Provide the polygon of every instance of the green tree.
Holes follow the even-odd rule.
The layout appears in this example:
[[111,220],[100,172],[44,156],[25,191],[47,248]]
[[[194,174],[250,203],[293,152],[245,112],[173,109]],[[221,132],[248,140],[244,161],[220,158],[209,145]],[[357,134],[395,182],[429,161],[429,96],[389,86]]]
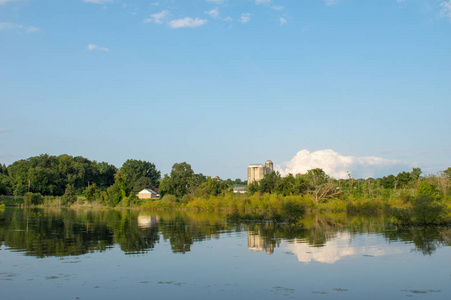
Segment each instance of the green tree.
[[270,174],[266,174],[263,179],[262,178],[259,182],[260,190],[262,193],[271,193],[276,192],[276,186],[281,178],[281,176],[279,172],[274,172],[273,170]]
[[[151,185],[146,188],[154,188],[158,187],[158,181],[160,178],[160,171],[157,170],[155,164],[145,161],[130,159],[123,164],[121,168],[117,174],[116,180],[120,179],[123,180],[124,185],[125,189],[127,195],[131,193],[140,192],[133,189],[135,185],[141,178],[147,178],[151,181],[145,181]],[[142,184],[143,180],[139,183]]]
[[429,196],[435,199],[440,199],[441,195],[441,193],[439,189],[438,189],[436,185],[433,185],[426,181],[422,181],[418,186],[417,191],[417,196]]
[[37,205],[42,204],[42,203],[44,199],[40,193],[36,193],[27,192],[24,196],[24,205],[28,206],[33,205]]
[[99,196],[99,192],[100,192],[95,183],[93,183],[84,189],[83,194],[88,201],[91,202],[95,201]]
[[11,182],[10,177],[6,175],[7,174],[0,173],[0,195],[12,195],[12,186]]
[[412,206],[412,215],[414,222],[423,225],[434,224],[438,224],[442,222],[444,217],[447,213],[445,206],[439,201],[438,201],[431,196],[426,194],[418,196],[414,199]]
[[193,170],[192,171],[191,165],[185,162],[180,163],[175,163],[172,168],[170,176],[166,174],[161,182],[160,187],[160,195],[170,194],[175,196],[178,198],[182,197],[190,191],[191,187],[195,186],[197,180]]
[[66,187],[64,195],[62,196],[62,200],[64,205],[69,205],[75,203],[77,199],[75,186],[68,184]]

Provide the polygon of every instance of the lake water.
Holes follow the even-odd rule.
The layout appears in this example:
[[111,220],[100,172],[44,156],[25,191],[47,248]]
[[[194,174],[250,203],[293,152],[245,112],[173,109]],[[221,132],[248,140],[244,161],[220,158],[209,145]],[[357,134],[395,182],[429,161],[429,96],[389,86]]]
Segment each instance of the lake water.
[[344,215],[310,216],[299,226],[226,223],[224,214],[145,212],[125,210],[103,210],[11,209],[0,210],[0,299],[135,299],[139,298],[192,299],[394,299],[409,297],[420,299],[451,299],[451,230],[447,228],[419,228],[400,230],[388,225],[383,217],[348,216]]

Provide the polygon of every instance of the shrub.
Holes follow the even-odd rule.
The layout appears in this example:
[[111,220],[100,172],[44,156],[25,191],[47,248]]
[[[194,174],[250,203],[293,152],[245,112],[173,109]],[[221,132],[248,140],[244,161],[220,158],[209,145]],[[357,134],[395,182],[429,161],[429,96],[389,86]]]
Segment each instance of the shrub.
[[39,193],[26,192],[24,196],[24,205],[28,206],[33,205],[37,205],[42,204],[44,199],[42,195]]
[[392,209],[392,215],[395,219],[397,223],[402,224],[427,225],[434,225],[442,223],[444,219],[448,212],[448,210],[442,202],[435,200],[432,196],[428,195],[423,195],[415,197],[412,202],[412,206],[409,208],[396,208]]
[[62,197],[62,201],[64,205],[68,205],[72,204],[77,200],[75,187],[72,185],[67,184],[66,189],[64,194]]

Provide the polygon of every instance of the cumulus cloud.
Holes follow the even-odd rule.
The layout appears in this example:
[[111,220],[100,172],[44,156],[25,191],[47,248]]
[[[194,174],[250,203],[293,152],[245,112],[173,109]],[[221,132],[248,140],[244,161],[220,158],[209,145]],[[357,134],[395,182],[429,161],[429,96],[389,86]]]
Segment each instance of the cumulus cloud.
[[89,44],[87,48],[90,51],[95,51],[95,50],[99,51],[108,52],[109,50],[108,48],[99,46],[94,44]]
[[205,11],[205,13],[209,15],[209,16],[213,18],[217,18],[219,14],[219,12],[218,8],[214,8],[216,9],[213,9],[209,11]]
[[144,20],[145,23],[149,23],[152,22],[158,24],[162,24],[164,21],[170,14],[168,10],[163,10],[163,11],[153,14],[152,14],[150,18]]
[[250,21],[251,17],[250,13],[244,13],[241,15],[240,22],[244,24]]
[[100,4],[104,4],[109,2],[113,2],[113,0],[83,0],[83,2],[88,3]]
[[19,24],[7,22],[3,22],[1,23],[0,24],[0,31],[4,31],[13,30],[20,31],[28,33],[32,33],[36,32],[40,30],[38,27],[31,26],[27,26]]
[[289,161],[276,166],[276,170],[280,172],[282,175],[304,173],[308,170],[316,168],[321,168],[329,175],[337,179],[343,179],[348,178],[348,172],[355,178],[360,178],[379,177],[399,172],[407,169],[407,165],[395,160],[391,160],[372,156],[364,157],[346,156],[329,149],[311,152],[305,149],[300,151]]
[[442,17],[448,17],[451,21],[451,0],[447,1],[444,1],[440,3],[440,5],[441,9],[440,14]]
[[192,28],[199,27],[206,24],[208,21],[204,19],[197,18],[193,19],[189,17],[186,17],[184,18],[173,20],[168,23],[171,28],[181,28],[188,27]]

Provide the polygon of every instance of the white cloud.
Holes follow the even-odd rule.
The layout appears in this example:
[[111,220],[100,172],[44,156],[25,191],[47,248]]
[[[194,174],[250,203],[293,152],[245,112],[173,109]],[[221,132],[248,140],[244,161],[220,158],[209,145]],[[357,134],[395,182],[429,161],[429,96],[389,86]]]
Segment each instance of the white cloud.
[[260,4],[266,4],[271,2],[271,0],[255,0],[255,3],[259,5]]
[[244,13],[241,15],[240,22],[244,24],[250,21],[251,17],[251,14],[249,13]]
[[233,21],[233,18],[229,17],[231,16],[226,16],[228,17],[224,18],[224,21]]
[[209,15],[209,16],[213,18],[217,18],[219,14],[219,12],[218,8],[214,8],[216,9],[213,9],[209,11],[205,11],[205,13]]
[[223,3],[225,0],[207,0],[205,1],[210,2],[218,4],[218,5]]
[[38,27],[30,26],[26,26],[19,24],[7,22],[3,22],[1,23],[0,24],[0,31],[6,31],[11,30],[22,31],[28,33],[32,33],[36,32],[40,30]]
[[204,19],[200,19],[200,18],[193,19],[189,17],[184,17],[186,18],[176,19],[178,20],[173,20],[169,22],[169,26],[172,28],[181,28],[188,27],[192,28],[199,27],[206,24],[208,21]]
[[110,2],[113,2],[113,0],[83,0],[83,2],[88,3],[103,4]]
[[442,8],[440,12],[440,15],[443,17],[447,17],[451,19],[451,0],[447,1],[444,1],[440,3],[440,7]]
[[338,0],[324,0],[325,4],[328,6],[332,6],[337,4],[338,2]]
[[152,14],[150,18],[144,20],[143,22],[147,23],[152,22],[158,24],[162,24],[164,21],[170,14],[168,10],[163,10],[163,11],[153,14]]
[[329,149],[316,151],[312,153],[305,149],[298,152],[290,161],[277,165],[276,170],[283,175],[292,174],[304,174],[308,170],[316,168],[321,168],[329,175],[337,179],[343,179],[348,178],[348,171],[355,178],[361,178],[378,177],[399,172],[406,169],[407,165],[395,160],[391,160],[377,157],[364,157],[346,156]]
[[285,18],[281,17],[280,20],[280,25],[283,25],[287,23],[287,20]]
[[99,51],[108,52],[109,50],[108,48],[99,46],[94,44],[89,44],[87,48],[88,50],[92,51],[96,50]]
[[284,6],[277,5],[272,7],[274,10],[283,10],[284,8]]

